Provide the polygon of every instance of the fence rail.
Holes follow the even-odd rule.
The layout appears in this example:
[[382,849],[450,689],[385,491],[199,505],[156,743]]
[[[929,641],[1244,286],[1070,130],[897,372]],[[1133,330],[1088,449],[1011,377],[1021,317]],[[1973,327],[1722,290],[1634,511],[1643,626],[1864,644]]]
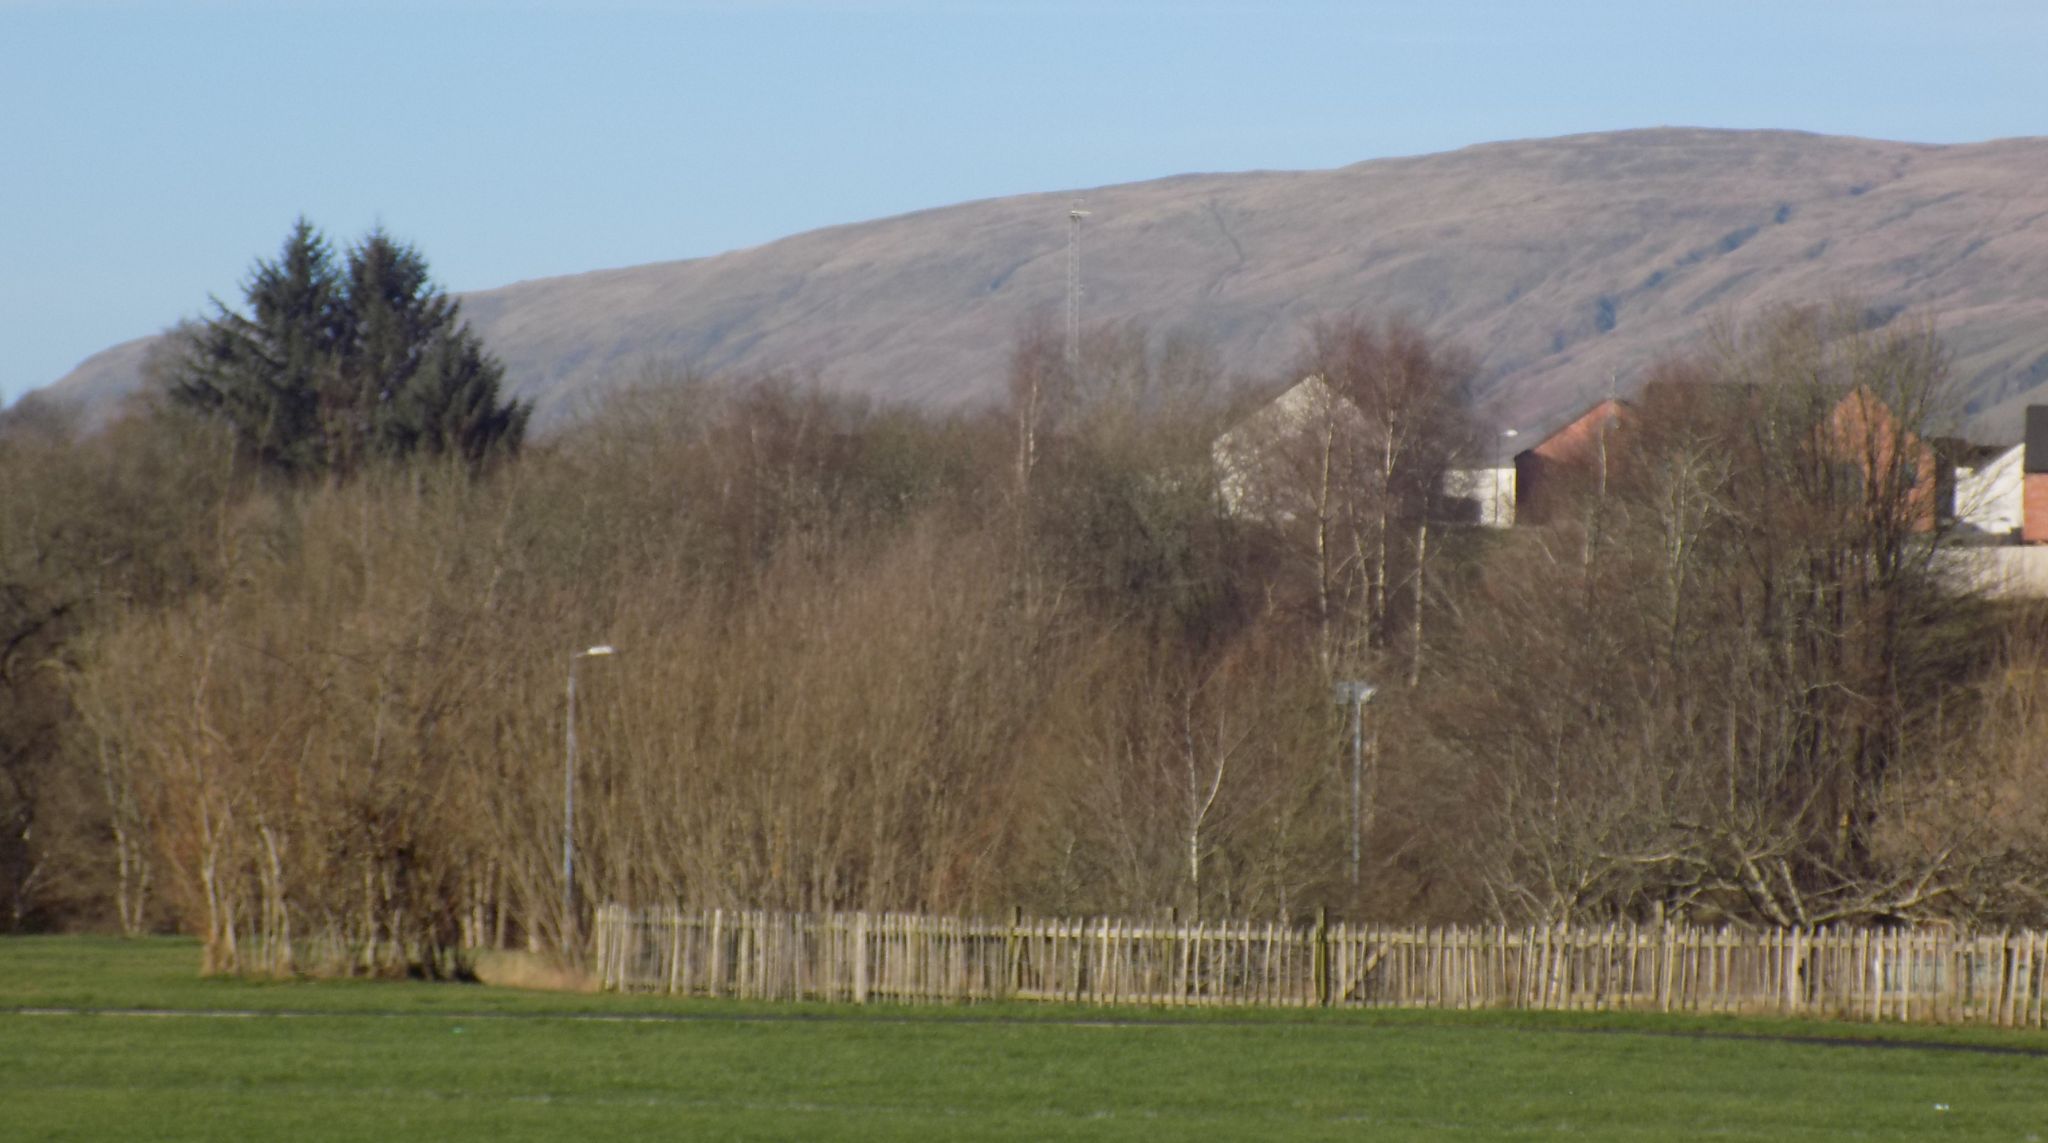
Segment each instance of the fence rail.
[[1396,928],[1346,925],[1148,924],[1106,919],[981,920],[897,914],[647,910],[600,908],[596,929],[597,970],[606,989],[757,999],[946,1003],[1000,999],[1112,1004],[1479,1008],[1812,1014],[1863,1020],[1932,1021],[2042,1028],[2048,980],[2048,934],[1852,929],[1749,931],[1670,926]]

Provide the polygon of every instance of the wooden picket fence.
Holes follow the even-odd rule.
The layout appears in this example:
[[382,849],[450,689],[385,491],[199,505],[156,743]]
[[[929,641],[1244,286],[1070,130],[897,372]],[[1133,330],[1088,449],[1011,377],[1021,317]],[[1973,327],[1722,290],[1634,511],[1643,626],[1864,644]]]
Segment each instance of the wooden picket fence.
[[1840,929],[1754,931],[1671,926],[1398,928],[1366,925],[1184,924],[1014,917],[1007,921],[870,913],[801,914],[608,906],[597,911],[596,967],[604,988],[694,996],[854,1002],[953,1003],[1002,999],[1138,1005],[1409,1007],[1807,1014],[1872,1021],[1927,1021],[2042,1028],[2048,981],[2048,933],[1964,934],[1942,929]]

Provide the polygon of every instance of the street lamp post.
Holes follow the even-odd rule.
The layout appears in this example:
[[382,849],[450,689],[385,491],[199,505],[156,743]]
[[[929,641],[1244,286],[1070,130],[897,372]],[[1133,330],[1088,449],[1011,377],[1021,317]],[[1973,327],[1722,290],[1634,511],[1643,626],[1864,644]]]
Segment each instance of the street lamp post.
[[1360,881],[1362,858],[1364,775],[1362,722],[1364,705],[1376,692],[1376,687],[1361,680],[1342,680],[1333,685],[1335,701],[1348,707],[1352,741],[1351,828],[1349,862],[1350,879],[1355,887]]
[[574,909],[574,836],[576,765],[577,753],[576,720],[577,667],[584,658],[610,656],[617,652],[609,643],[592,646],[571,656],[568,669],[566,695],[567,699],[564,780],[564,811],[562,841],[563,859],[562,909],[564,951],[568,952],[573,943],[576,929]]

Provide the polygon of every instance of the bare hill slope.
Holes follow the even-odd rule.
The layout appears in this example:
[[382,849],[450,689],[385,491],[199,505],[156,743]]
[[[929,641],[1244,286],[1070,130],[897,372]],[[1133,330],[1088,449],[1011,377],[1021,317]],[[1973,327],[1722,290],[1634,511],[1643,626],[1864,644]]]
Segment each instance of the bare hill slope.
[[[1278,371],[1298,345],[1303,320],[1322,311],[1404,312],[1477,352],[1483,365],[1480,401],[1500,423],[1537,428],[1633,377],[1657,352],[1696,336],[1709,319],[1773,302],[1842,298],[1936,317],[1954,353],[1973,430],[1989,438],[2016,436],[2019,410],[2048,370],[2048,138],[1940,147],[1779,132],[1660,129],[1486,145],[1440,155],[1372,161],[1332,171],[1192,175],[1085,191],[1085,316],[1204,332],[1246,373]],[[1067,191],[978,202],[812,232],[720,256],[527,282],[465,296],[468,316],[507,365],[514,391],[538,400],[543,421],[559,419],[602,388],[635,380],[652,361],[713,370],[761,365],[813,370],[834,387],[944,406],[990,399],[999,391],[1007,343],[1022,319],[1065,292]],[[97,401],[133,385],[141,347],[132,342],[88,361],[53,390]]]

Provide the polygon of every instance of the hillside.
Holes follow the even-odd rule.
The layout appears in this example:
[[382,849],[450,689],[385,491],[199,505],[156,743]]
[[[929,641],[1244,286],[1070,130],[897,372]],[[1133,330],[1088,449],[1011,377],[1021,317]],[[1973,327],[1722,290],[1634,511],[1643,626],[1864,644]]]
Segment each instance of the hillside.
[[[1127,319],[1209,335],[1234,367],[1256,377],[1284,368],[1308,316],[1351,308],[1408,314],[1480,355],[1479,403],[1501,425],[1543,426],[1631,377],[1660,351],[1695,336],[1710,319],[1772,302],[1852,296],[1882,312],[1915,310],[1936,317],[1954,355],[1970,430],[1984,439],[2017,439],[2019,411],[2048,372],[2048,138],[1932,146],[1775,132],[1657,129],[1479,146],[1440,155],[1370,161],[1331,171],[1191,175],[1087,190],[1083,257],[1087,319]],[[526,282],[464,296],[469,317],[508,367],[512,391],[538,400],[542,423],[559,421],[606,387],[632,381],[657,361],[713,370],[770,366],[812,370],[834,388],[946,407],[990,399],[999,390],[1007,344],[1022,319],[1064,296],[1068,191],[970,203],[808,233],[719,256]],[[144,344],[131,342],[90,359],[49,392],[94,404],[134,386]]]

